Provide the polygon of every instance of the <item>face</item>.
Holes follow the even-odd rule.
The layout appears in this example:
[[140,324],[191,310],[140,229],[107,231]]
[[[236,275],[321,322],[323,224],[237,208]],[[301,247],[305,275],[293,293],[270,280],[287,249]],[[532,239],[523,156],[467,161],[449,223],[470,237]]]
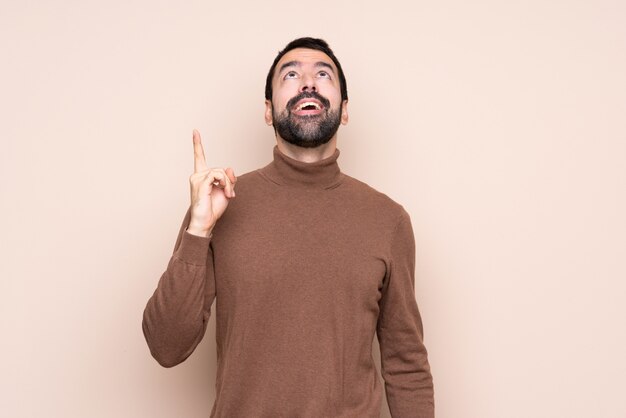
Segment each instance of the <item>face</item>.
[[335,136],[340,124],[346,124],[348,120],[347,100],[341,101],[341,93],[337,70],[332,60],[323,52],[311,49],[297,48],[286,53],[277,64],[272,83],[273,89],[272,102],[266,100],[265,120],[268,125],[273,125],[277,135],[286,141],[300,147],[313,148],[329,142]]

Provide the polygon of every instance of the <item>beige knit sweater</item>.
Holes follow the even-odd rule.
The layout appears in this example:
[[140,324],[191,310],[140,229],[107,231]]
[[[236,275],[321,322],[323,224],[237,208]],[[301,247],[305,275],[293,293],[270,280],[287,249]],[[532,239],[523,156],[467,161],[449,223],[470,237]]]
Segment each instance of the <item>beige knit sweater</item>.
[[[364,183],[341,172],[337,162],[339,149],[330,157],[310,164],[292,159],[273,147],[273,160],[264,167],[238,176],[237,193],[207,239],[187,233],[191,209],[185,214],[170,261],[144,311],[142,328],[152,355],[165,368],[179,364],[191,354],[204,335],[214,300],[216,320],[217,362],[216,398],[210,418],[379,418],[384,384],[392,418],[434,418],[433,382],[423,338],[422,322],[414,294],[415,242],[409,215],[401,205]],[[371,355],[375,331],[380,345],[382,382]]]

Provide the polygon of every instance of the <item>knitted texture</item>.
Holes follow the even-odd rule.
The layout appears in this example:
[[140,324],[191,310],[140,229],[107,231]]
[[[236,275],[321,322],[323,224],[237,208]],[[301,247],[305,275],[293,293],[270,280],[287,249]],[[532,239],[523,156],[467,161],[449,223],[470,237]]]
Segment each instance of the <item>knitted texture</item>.
[[[215,300],[217,367],[216,396],[210,418],[336,418],[379,418],[384,386],[392,418],[434,418],[433,382],[423,337],[422,322],[415,297],[415,243],[410,217],[404,208],[386,195],[342,172],[338,166],[339,148],[330,157],[309,164],[287,157],[274,145],[272,161],[264,167],[238,176],[237,195],[217,222],[210,238],[195,236],[186,231],[190,218],[190,207],[185,214],[169,263],[143,313],[143,331],[152,355],[163,367],[175,366],[189,357],[203,337]],[[380,343],[382,381],[376,370],[371,350],[375,335]]]

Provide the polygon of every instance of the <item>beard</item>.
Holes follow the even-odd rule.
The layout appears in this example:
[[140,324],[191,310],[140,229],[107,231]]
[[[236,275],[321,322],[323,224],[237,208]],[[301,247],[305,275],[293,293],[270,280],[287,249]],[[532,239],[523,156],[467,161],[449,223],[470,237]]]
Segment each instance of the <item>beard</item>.
[[[308,93],[304,92],[291,99],[287,104],[286,108],[283,112],[276,114],[272,105],[272,119],[275,132],[283,139],[287,142],[300,147],[307,148],[314,148],[329,142],[336,133],[341,123],[341,109],[331,111],[329,101],[316,93]],[[324,106],[324,112],[318,115],[304,115],[300,116],[292,114],[291,111],[296,103],[303,98],[314,98],[320,101]]]

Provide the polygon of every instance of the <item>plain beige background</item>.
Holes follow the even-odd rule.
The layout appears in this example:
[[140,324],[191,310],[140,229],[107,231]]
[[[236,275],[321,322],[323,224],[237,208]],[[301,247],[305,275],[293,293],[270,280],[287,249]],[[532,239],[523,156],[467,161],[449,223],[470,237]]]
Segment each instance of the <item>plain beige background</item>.
[[164,370],[151,358],[141,331],[141,313],[170,257],[189,198],[188,178],[193,168],[192,128],[201,130],[209,165],[234,167],[238,175],[269,163],[275,136],[263,121],[264,79],[275,54],[296,36],[317,36],[327,40],[340,59],[348,79],[350,123],[339,130],[340,168],[402,203],[411,215],[417,244],[416,296],[422,313],[435,385],[438,418],[623,418],[626,414],[626,307],[626,167],[626,7],[623,1],[500,1],[262,2],[48,1],[0,1],[0,152],[1,196],[0,409],[6,417],[207,417],[214,399],[215,325],[213,316],[204,341],[184,364]]

